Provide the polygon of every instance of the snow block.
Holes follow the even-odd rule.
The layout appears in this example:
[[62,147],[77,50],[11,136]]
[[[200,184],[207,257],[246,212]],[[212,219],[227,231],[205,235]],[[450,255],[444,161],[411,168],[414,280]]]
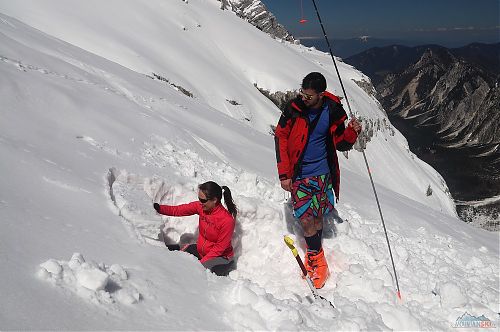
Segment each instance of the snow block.
[[74,253],[71,258],[69,262],[68,261],[68,266],[73,270],[80,268],[80,267],[85,261],[83,257],[80,253]]
[[63,269],[61,265],[57,261],[53,259],[50,259],[45,262],[41,264],[40,263],[40,267],[44,268],[45,270],[53,275],[59,275],[62,273]]
[[98,269],[85,269],[77,272],[76,276],[78,284],[88,289],[96,291],[101,290],[105,288],[109,280],[109,275],[106,273]]
[[118,276],[120,280],[127,280],[128,276],[126,271],[125,271],[121,265],[117,264],[113,264],[109,269],[114,275]]

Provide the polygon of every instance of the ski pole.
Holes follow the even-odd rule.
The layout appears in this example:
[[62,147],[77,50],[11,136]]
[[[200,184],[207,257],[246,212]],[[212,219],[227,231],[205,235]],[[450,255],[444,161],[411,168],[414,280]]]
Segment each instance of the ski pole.
[[296,259],[299,266],[300,267],[310,289],[315,299],[321,299],[328,302],[334,309],[336,307],[329,301],[325,298],[319,295],[317,292],[316,288],[315,288],[311,279],[308,274],[306,269],[298,253],[298,251],[294,245],[294,243],[293,239],[288,236],[284,235],[284,240],[286,244],[292,252],[292,253]]
[[[398,280],[393,257],[389,240],[383,216],[378,197],[372,177],[370,169],[364,149],[363,148],[362,152],[369,176],[374,194],[375,196],[385,235],[388,246],[397,288],[397,296],[401,301],[401,294]],[[343,91],[344,95],[349,111],[349,115],[352,119],[353,115],[351,108],[338,68],[325,30],[315,0],[312,0],[317,16],[329,50],[336,72],[338,76],[341,87]]]

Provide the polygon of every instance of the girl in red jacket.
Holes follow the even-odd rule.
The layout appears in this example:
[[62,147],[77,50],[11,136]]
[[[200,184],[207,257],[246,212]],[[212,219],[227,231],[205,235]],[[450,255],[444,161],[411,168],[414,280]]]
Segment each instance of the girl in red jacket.
[[[182,248],[177,244],[166,246],[171,250],[181,250],[192,254],[198,258],[205,268],[209,269],[217,275],[227,275],[233,267],[233,260],[234,254],[231,242],[232,237],[235,227],[235,220],[237,213],[237,208],[233,201],[231,193],[227,186],[220,186],[212,180],[199,185],[198,200],[190,203],[174,206],[154,204],[155,210],[161,214],[171,216],[187,216],[199,214],[199,235],[196,243],[187,245]],[[223,206],[221,202],[223,194],[227,209]]]

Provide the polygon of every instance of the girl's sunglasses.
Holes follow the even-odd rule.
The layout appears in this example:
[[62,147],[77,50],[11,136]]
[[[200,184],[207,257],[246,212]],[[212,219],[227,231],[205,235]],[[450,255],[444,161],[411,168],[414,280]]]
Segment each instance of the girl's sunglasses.
[[199,197],[198,196],[199,201],[203,204],[208,202],[210,200],[208,199],[203,199]]

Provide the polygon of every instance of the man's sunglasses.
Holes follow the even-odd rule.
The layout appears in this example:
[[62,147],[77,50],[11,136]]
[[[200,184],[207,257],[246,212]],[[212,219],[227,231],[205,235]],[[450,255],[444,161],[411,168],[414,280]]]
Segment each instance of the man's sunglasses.
[[203,204],[207,203],[210,199],[205,199],[198,197],[199,201]]
[[309,101],[313,99],[314,97],[314,95],[310,95],[303,92],[302,87],[299,91],[299,94],[305,99]]

